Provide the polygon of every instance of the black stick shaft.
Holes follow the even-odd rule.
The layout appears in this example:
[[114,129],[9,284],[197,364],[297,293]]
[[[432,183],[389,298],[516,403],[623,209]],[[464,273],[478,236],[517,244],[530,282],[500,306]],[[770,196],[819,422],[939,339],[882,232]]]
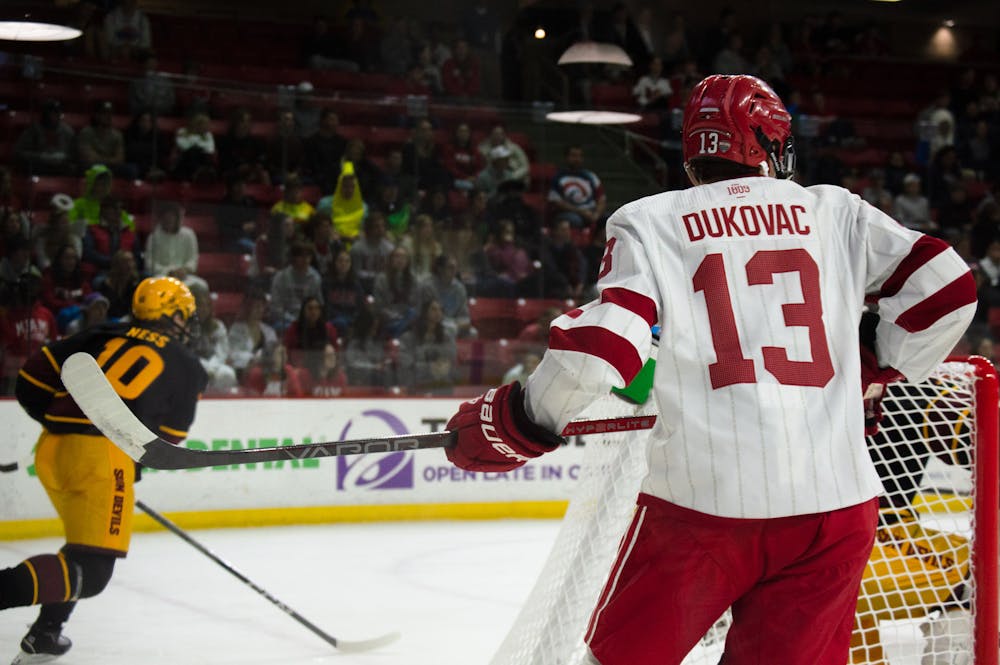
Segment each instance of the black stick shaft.
[[254,590],[322,639],[334,647],[338,647],[338,640],[309,621],[258,585],[213,552],[192,537],[188,533],[140,500],[136,500],[136,506],[165,528],[181,538]]

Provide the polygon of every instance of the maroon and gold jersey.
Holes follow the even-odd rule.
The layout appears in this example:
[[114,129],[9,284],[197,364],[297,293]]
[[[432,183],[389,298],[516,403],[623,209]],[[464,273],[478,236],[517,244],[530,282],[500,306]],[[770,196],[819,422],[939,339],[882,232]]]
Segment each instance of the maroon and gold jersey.
[[197,400],[207,384],[207,376],[199,361],[185,346],[163,333],[136,324],[113,324],[84,331],[67,339],[48,344],[28,359],[19,374],[16,389],[17,399],[29,415],[53,433],[101,435],[80,410],[61,382],[60,375],[62,364],[70,355],[82,351],[94,356],[117,393],[148,428],[166,439],[178,442],[185,438],[194,417]]

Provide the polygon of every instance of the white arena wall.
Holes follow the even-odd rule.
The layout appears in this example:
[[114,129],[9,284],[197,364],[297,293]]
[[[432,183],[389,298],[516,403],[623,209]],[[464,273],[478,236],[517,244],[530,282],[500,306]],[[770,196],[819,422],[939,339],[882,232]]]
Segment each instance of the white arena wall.
[[[508,474],[463,472],[450,464],[441,449],[170,471],[144,470],[135,496],[189,528],[346,521],[562,516],[584,453],[579,438],[559,450]],[[457,399],[336,399],[203,399],[199,404],[196,420],[184,445],[205,449],[225,449],[287,445],[320,441],[439,431],[461,401]],[[12,400],[1,400],[0,415],[4,436],[0,440],[0,462],[20,461],[17,472],[0,473],[0,540],[61,535],[61,527],[34,472],[30,453],[41,428]],[[143,516],[137,519],[136,529],[152,528],[152,522]]]

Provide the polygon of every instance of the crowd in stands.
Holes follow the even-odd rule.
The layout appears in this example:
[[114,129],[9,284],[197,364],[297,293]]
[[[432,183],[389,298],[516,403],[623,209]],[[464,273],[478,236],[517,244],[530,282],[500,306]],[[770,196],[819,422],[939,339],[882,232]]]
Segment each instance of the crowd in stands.
[[[304,68],[396,76],[407,89],[468,104],[469,115],[404,114],[405,127],[341,123],[341,109],[303,80],[284,101],[274,99],[263,131],[259,109],[243,104],[221,111],[206,96],[159,71],[150,20],[131,0],[103,13],[96,2],[79,2],[85,37],[77,47],[96,59],[139,63],[117,99],[93,99],[87,124],[70,125],[61,98],[47,97],[12,142],[0,174],[0,350],[5,394],[25,357],[46,342],[104,322],[127,319],[132,291],[144,275],[173,275],[188,284],[196,298],[202,333],[193,346],[210,378],[210,394],[331,396],[364,389],[450,395],[456,386],[523,376],[539,361],[550,320],[569,307],[592,299],[604,251],[604,225],[613,208],[599,176],[587,166],[585,145],[565,145],[562,164],[539,164],[531,142],[492,115],[471,113],[510,88],[495,63],[507,44],[485,2],[472,2],[458,24],[444,27],[406,18],[383,19],[369,2],[353,2],[341,21],[315,20],[298,56]],[[635,69],[585,66],[574,94],[593,102],[610,88],[626,91],[616,105],[642,111],[654,136],[669,146],[686,93],[705,72],[753,73],[766,79],[784,96],[794,117],[801,182],[844,185],[907,226],[945,238],[968,260],[981,284],[979,315],[960,351],[992,355],[992,340],[1000,329],[1000,205],[994,197],[1000,169],[1000,98],[996,71],[969,68],[939,91],[908,99],[913,139],[874,163],[859,121],[835,111],[817,82],[829,80],[829,59],[842,55],[885,56],[887,48],[873,27],[848,26],[840,13],[744,35],[734,10],[726,9],[710,33],[693,38],[680,11],[659,17],[650,6],[632,14],[619,2],[603,13],[587,3],[568,35],[617,42],[631,54]],[[668,146],[661,155],[677,171],[677,156]],[[54,182],[64,185],[59,192],[39,186]]]

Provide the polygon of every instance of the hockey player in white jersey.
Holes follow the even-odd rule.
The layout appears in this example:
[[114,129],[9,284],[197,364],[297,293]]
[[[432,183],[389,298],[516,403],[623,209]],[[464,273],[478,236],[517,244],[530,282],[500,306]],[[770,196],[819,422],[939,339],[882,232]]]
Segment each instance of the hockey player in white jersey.
[[[566,422],[612,387],[623,387],[638,373],[651,347],[650,326],[661,324],[654,392],[660,418],[648,439],[648,472],[637,500],[638,507],[585,634],[594,661],[602,665],[667,665],[679,663],[727,607],[734,614],[722,661],[727,665],[843,665],[847,659],[858,589],[875,534],[880,482],[865,445],[862,398],[864,387],[900,376],[921,382],[948,353],[969,324],[975,308],[975,283],[965,262],[942,241],[910,231],[840,186],[803,187],[790,180],[794,163],[789,114],[776,94],[761,80],[748,76],[709,76],[695,87],[685,110],[683,129],[685,168],[694,187],[644,198],[621,207],[608,221],[606,250],[599,275],[600,300],[561,316],[551,325],[548,351],[523,388],[509,383],[463,405],[447,426],[458,434],[448,459],[465,470],[510,470],[556,447]],[[875,340],[877,362],[859,353],[858,325],[866,292],[877,294],[881,313]]]

